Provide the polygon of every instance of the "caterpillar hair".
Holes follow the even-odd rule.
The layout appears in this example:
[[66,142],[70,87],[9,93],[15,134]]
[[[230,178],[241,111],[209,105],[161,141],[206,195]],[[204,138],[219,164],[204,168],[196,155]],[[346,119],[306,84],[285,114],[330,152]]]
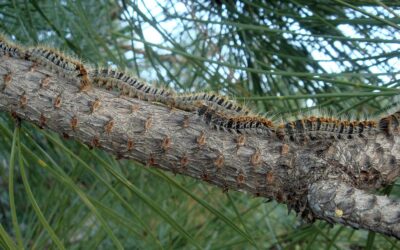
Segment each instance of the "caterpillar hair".
[[91,77],[95,80],[93,81],[100,86],[106,85],[108,87],[115,88],[121,91],[121,93],[127,95],[131,97],[136,97],[148,101],[155,101],[163,103],[170,106],[174,106],[174,94],[172,91],[162,88],[156,88],[142,82],[140,80],[125,73],[121,72],[111,69],[95,69],[90,72]]

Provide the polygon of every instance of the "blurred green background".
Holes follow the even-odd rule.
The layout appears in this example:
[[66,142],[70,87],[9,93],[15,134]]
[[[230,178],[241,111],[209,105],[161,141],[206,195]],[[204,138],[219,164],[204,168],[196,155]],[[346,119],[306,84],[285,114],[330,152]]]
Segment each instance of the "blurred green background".
[[[359,117],[376,117],[397,105],[400,61],[400,1],[378,0],[353,1],[335,0],[311,1],[300,0],[264,1],[255,0],[227,1],[160,1],[62,0],[0,0],[0,32],[26,47],[42,44],[57,48],[92,65],[118,67],[160,86],[167,86],[179,92],[214,91],[238,100],[258,113],[284,119],[319,110],[329,114]],[[98,150],[91,150],[77,142],[64,140],[59,136],[26,123],[18,131],[9,115],[2,113],[0,119],[0,248],[23,247],[29,249],[113,249],[117,248],[140,249],[399,249],[400,245],[393,238],[318,221],[311,225],[305,224],[291,212],[288,216],[286,206],[233,191],[226,193],[217,188],[192,179],[144,167],[131,161],[120,161]],[[399,196],[399,189],[396,184],[381,191],[395,197]]]

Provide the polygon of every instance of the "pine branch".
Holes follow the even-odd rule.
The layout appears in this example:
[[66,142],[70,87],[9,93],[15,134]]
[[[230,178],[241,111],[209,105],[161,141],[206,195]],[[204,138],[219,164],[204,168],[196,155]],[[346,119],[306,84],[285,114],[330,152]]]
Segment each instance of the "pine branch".
[[[73,138],[92,147],[100,148],[120,158],[133,159],[145,165],[189,176],[221,187],[225,190],[242,190],[257,196],[274,199],[288,205],[289,209],[293,209],[304,218],[312,221],[316,218],[379,232],[400,238],[398,216],[400,208],[397,202],[390,202],[391,213],[386,217],[377,212],[388,199],[383,197],[375,197],[360,190],[381,188],[394,181],[399,174],[400,141],[397,130],[390,136],[383,132],[375,134],[372,138],[330,139],[299,143],[279,140],[278,138],[265,135],[250,134],[240,135],[211,128],[195,114],[154,103],[124,96],[112,91],[93,87],[82,92],[79,78],[71,80],[56,74],[27,60],[2,56],[0,63],[0,110],[58,133],[64,137]],[[371,220],[363,220],[361,216],[369,211]],[[353,191],[347,193],[347,188]]]
[[392,236],[399,238],[400,232],[400,202],[396,201],[384,196],[379,196],[362,191],[336,180],[337,181],[321,181],[311,185],[310,191],[308,195],[309,204],[312,210],[317,217],[328,221],[334,224],[338,223],[351,226],[355,228],[362,228]]

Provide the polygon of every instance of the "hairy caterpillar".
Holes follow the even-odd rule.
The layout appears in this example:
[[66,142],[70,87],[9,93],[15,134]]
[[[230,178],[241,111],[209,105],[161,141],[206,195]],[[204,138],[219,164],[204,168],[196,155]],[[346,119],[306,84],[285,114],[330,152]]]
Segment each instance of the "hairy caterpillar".
[[111,69],[95,69],[89,72],[92,78],[93,78],[95,83],[101,86],[105,85],[110,88],[116,88],[121,91],[121,93],[125,94],[131,97],[136,97],[148,101],[155,101],[163,103],[172,107],[174,103],[174,94],[173,92],[163,88],[156,88],[149,85],[140,81],[136,78],[128,75],[124,73]]
[[400,111],[394,114],[383,118],[378,122],[373,120],[353,121],[322,117],[312,116],[280,124],[276,124],[272,121],[260,116],[237,116],[219,112],[216,110],[205,105],[201,105],[197,111],[198,116],[205,122],[218,129],[222,129],[226,131],[242,133],[250,133],[263,134],[269,136],[277,136],[280,140],[300,141],[324,139],[349,139],[355,136],[363,137],[367,137],[380,131],[388,131],[388,133],[400,127]]
[[67,77],[72,78],[79,77],[81,85],[80,89],[84,91],[90,89],[91,77],[100,86],[106,85],[106,87],[119,89],[121,93],[148,101],[157,101],[173,107],[187,111],[196,111],[200,105],[204,104],[214,109],[219,112],[226,113],[233,115],[247,115],[251,112],[233,101],[225,97],[210,93],[203,93],[176,95],[175,92],[162,88],[156,88],[138,80],[138,79],[127,74],[110,69],[97,69],[89,70],[78,60],[72,58],[54,49],[42,47],[37,47],[29,48],[25,53],[25,50],[9,42],[4,38],[0,36],[0,55],[8,55],[20,58],[23,53],[28,59],[49,68],[57,73],[60,73]]
[[[36,47],[26,50],[10,42],[0,35],[0,56],[5,55],[18,58],[26,58],[50,68],[55,71],[73,79],[80,78],[81,90],[90,88],[91,78],[99,85],[118,89],[124,94],[149,101],[157,101],[178,109],[195,112],[207,123],[219,129],[241,133],[259,133],[269,135],[275,135],[279,138],[294,141],[298,141],[322,139],[348,139],[356,136],[367,137],[378,132],[384,132],[390,135],[394,132],[399,132],[400,124],[400,111],[376,120],[345,120],[320,116],[310,116],[292,121],[279,123],[275,123],[261,116],[251,115],[249,110],[241,106],[228,98],[211,93],[177,94],[173,91],[161,88],[153,87],[127,74],[110,69],[88,69],[80,61],[69,57],[56,50],[42,47]],[[61,104],[61,97],[57,97],[54,105],[57,109]],[[47,85],[46,81],[43,81],[43,86]]]
[[225,97],[216,94],[210,93],[198,93],[194,94],[187,95],[189,94],[180,95],[175,98],[175,106],[180,109],[188,111],[197,111],[198,107],[204,105],[219,112],[225,113],[233,115],[249,115],[250,111],[243,107],[237,104],[233,101]]
[[231,116],[225,113],[220,112],[206,105],[202,105],[198,108],[197,113],[202,119],[202,120],[218,129],[221,129],[232,132],[245,133],[254,133],[270,135],[274,134],[274,126],[272,121],[260,116],[252,116],[248,115],[242,116]]
[[355,136],[363,137],[367,137],[373,133],[378,131],[378,122],[371,120],[344,120],[333,118],[319,117],[311,116],[281,124],[276,129],[276,133],[278,137],[282,139],[286,137],[292,141],[298,141],[322,139],[350,139]]
[[399,132],[400,122],[400,111],[397,111],[385,117],[383,117],[379,120],[378,125],[379,123],[379,128],[387,134],[389,135],[393,133],[394,132]]
[[11,42],[7,40],[4,36],[0,35],[0,56],[4,56],[4,55],[16,58],[23,58],[25,53],[25,50],[22,48]]
[[55,70],[57,73],[61,73],[65,76],[70,78],[79,77],[81,86],[79,87],[83,91],[90,89],[90,81],[88,71],[85,67],[80,61],[67,56],[60,52],[56,50],[48,48],[40,47],[36,47],[28,49],[27,54],[29,59],[50,68],[51,70]]
[[183,95],[176,95],[175,92],[162,88],[156,88],[138,80],[137,78],[128,75],[128,74],[111,69],[95,69],[90,72],[91,78],[100,86],[104,85],[108,88],[115,88],[119,90],[123,93],[131,97],[137,97],[147,101],[155,101],[163,103],[169,106],[188,111],[196,111],[200,103],[204,103],[206,105],[219,111],[235,114],[249,114],[249,111],[230,100],[224,97],[214,94],[202,93],[190,95],[187,94]]

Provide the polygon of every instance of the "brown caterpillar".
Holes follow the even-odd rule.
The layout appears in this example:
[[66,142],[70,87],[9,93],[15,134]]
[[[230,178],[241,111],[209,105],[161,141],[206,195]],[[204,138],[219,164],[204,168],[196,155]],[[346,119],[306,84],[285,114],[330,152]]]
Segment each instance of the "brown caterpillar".
[[296,142],[311,140],[326,139],[350,139],[356,136],[365,138],[380,131],[385,131],[389,134],[395,131],[399,131],[400,123],[400,111],[389,116],[382,118],[379,122],[372,120],[352,121],[333,118],[320,117],[312,116],[276,125],[272,121],[260,116],[234,116],[224,113],[218,111],[203,104],[197,111],[202,120],[216,128],[231,132],[263,134],[269,136],[276,136],[282,140],[288,140]]
[[28,58],[33,61],[37,62],[50,69],[55,71],[56,73],[60,73],[69,78],[73,79],[76,77],[80,77],[80,91],[87,91],[90,87],[90,81],[87,69],[85,67],[80,61],[67,56],[60,52],[56,50],[48,48],[40,47],[36,47],[28,49],[27,54]]
[[155,101],[166,104],[165,105],[187,111],[196,111],[200,102],[222,112],[225,112],[240,115],[240,114],[245,115],[250,113],[250,111],[242,107],[231,100],[224,97],[213,94],[204,93],[194,94],[176,95],[175,92],[162,88],[157,88],[150,86],[131,76],[125,73],[110,69],[95,69],[89,72],[91,77],[99,86],[105,86],[108,88],[115,88],[121,91],[122,93],[131,97],[136,97],[148,101]]
[[0,56],[8,56],[16,58],[23,58],[25,54],[25,50],[24,49],[9,41],[4,36],[0,35]]
[[[400,110],[377,120],[345,120],[334,118],[311,116],[296,120],[277,124],[261,116],[251,115],[249,110],[241,106],[228,98],[210,93],[182,94],[178,95],[170,90],[150,86],[127,74],[110,69],[99,69],[89,70],[78,60],[69,57],[56,50],[42,47],[37,47],[26,50],[10,42],[0,34],[0,56],[9,56],[17,58],[26,58],[50,68],[55,71],[73,79],[80,78],[80,90],[87,90],[91,84],[92,77],[99,86],[105,85],[111,88],[116,88],[124,94],[150,101],[157,101],[172,107],[196,113],[207,123],[218,129],[240,133],[253,133],[277,136],[280,140],[300,141],[324,139],[349,139],[355,137],[367,137],[383,131],[389,135],[400,132]],[[61,96],[57,96],[54,102],[54,107],[58,109],[61,105]],[[4,77],[5,83],[12,81],[10,73]],[[47,86],[48,80],[42,82],[42,87]],[[22,99],[21,103],[23,104],[28,100]],[[93,112],[97,106],[93,105]]]
[[187,111],[196,111],[200,106],[204,105],[219,112],[234,115],[249,115],[251,111],[239,105],[233,101],[225,97],[216,94],[210,93],[197,93],[195,94],[185,94],[176,96],[175,101],[175,107]]
[[155,101],[163,103],[169,106],[173,106],[174,100],[174,93],[166,89],[160,88],[156,88],[149,85],[140,81],[136,78],[124,73],[111,69],[95,69],[90,71],[90,75],[94,80],[94,82],[100,86],[106,85],[109,88],[115,88],[121,91],[121,93],[127,95],[131,97],[136,97],[148,101]]
[[397,111],[387,116],[381,118],[378,123],[379,124],[379,128],[388,135],[392,135],[391,134],[400,132],[400,111]]
[[370,120],[344,120],[333,118],[311,116],[282,124],[280,124],[276,129],[276,133],[278,138],[282,139],[286,138],[292,141],[317,140],[318,139],[350,139],[356,136],[361,137],[367,137],[370,135],[379,131],[378,124],[376,121]]
[[274,125],[272,121],[266,118],[258,116],[231,116],[227,115],[205,105],[202,105],[198,108],[197,113],[202,119],[202,120],[218,129],[238,133],[248,133],[265,134],[269,136],[274,133]]

